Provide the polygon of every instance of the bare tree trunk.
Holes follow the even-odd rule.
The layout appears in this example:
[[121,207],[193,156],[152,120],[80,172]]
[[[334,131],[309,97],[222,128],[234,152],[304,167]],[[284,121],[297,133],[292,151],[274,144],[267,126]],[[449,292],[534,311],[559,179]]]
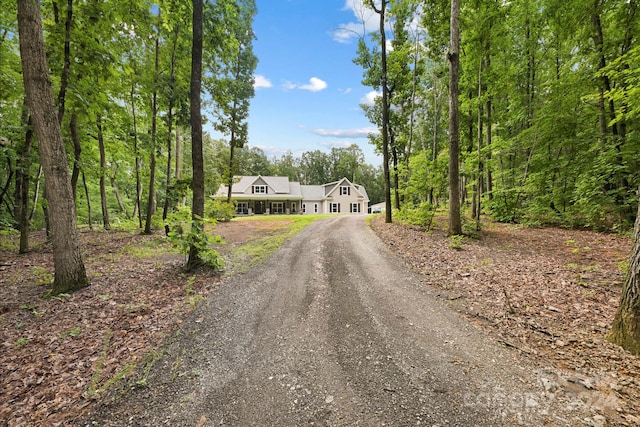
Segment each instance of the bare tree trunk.
[[138,144],[137,119],[135,103],[135,83],[132,82],[130,96],[132,112],[133,134],[134,141],[135,165],[136,187],[136,197],[133,215],[133,217],[138,217],[139,226],[140,230],[143,227],[141,209],[141,199],[142,191],[140,174],[141,162]]
[[231,203],[232,197],[232,189],[234,173],[234,165],[235,143],[235,129],[232,128],[231,132],[230,141],[230,149],[229,168],[229,172],[227,180],[228,189],[227,194],[227,203]]
[[481,225],[482,193],[483,195],[484,165],[482,157],[482,149],[484,140],[483,119],[482,86],[482,68],[483,61],[480,60],[478,75],[478,102],[477,133],[478,131],[477,140],[478,166],[477,177],[477,182],[476,213],[475,217],[476,221],[476,231],[480,231]]
[[460,61],[459,54],[460,35],[459,22],[460,5],[459,0],[451,0],[450,39],[450,50],[448,57],[450,64],[449,101],[449,212],[449,224],[448,235],[462,235],[462,228],[460,208],[459,149],[459,114],[458,110],[459,102],[459,65]]
[[74,159],[71,178],[71,182],[73,197],[76,201],[77,191],[77,182],[79,177],[80,171],[80,165],[82,148],[80,142],[77,127],[78,114],[74,111],[71,116],[70,125],[70,129],[74,150]]
[[106,156],[103,132],[101,118],[99,115],[96,120],[96,124],[98,132],[97,138],[99,147],[100,165],[100,175],[99,182],[101,199],[101,203],[103,228],[106,230],[110,230],[110,224],[108,208],[106,188]]
[[110,182],[120,209],[127,219],[131,219],[127,211],[122,199],[114,176],[110,176]]
[[[192,206],[192,232],[197,235],[204,231],[202,220],[204,213],[204,168],[202,134],[201,97],[202,73],[203,20],[203,0],[193,0],[193,16],[192,61],[190,87],[190,112],[192,143],[192,191],[193,195]],[[186,269],[190,269],[201,264],[200,255],[200,250],[196,244],[191,244],[189,252]]]
[[[169,203],[170,199],[169,195],[169,191],[171,184],[172,145],[173,112],[175,95],[175,77],[176,55],[179,27],[177,24],[175,30],[171,56],[171,74],[170,79],[171,91],[169,99],[169,104],[167,120],[167,153],[166,176],[166,182],[165,197],[163,209],[163,221],[165,221],[169,212]],[[168,235],[169,231],[169,226],[165,223],[165,234]]]
[[58,104],[58,119],[61,126],[65,111],[65,107],[66,89],[67,89],[70,72],[71,60],[70,55],[71,26],[73,19],[73,0],[67,0],[67,12],[65,22],[65,34],[64,43],[63,62],[63,66],[57,102]]
[[386,44],[385,17],[387,0],[381,0],[380,9],[376,8],[373,0],[369,0],[369,5],[379,16],[379,29],[381,40],[381,84],[382,94],[381,98],[382,104],[382,127],[381,131],[382,143],[383,165],[383,172],[385,199],[385,223],[392,223],[392,214],[391,191],[390,174],[389,165],[390,161],[389,150],[389,89],[387,83],[387,63]]
[[33,196],[32,206],[29,215],[29,221],[31,221],[32,220],[36,210],[40,191],[40,185],[42,177],[43,171],[43,169],[42,164],[40,164],[36,178],[35,186]]
[[156,153],[157,121],[157,83],[159,71],[159,35],[157,35],[155,41],[155,48],[154,87],[152,97],[152,103],[151,108],[152,112],[151,123],[151,137],[150,160],[149,191],[148,197],[146,218],[144,234],[152,234],[152,216],[155,210],[155,187],[156,165]]
[[82,172],[82,180],[86,199],[87,205],[87,215],[88,225],[90,230],[93,230],[92,219],[92,212],[91,207],[90,196],[86,180],[86,177],[84,172]]
[[54,101],[46,56],[41,19],[40,2],[32,0],[18,0],[18,19],[20,46],[24,84],[28,103],[33,119],[34,129],[38,139],[41,160],[46,178],[48,200],[51,211],[51,222],[54,268],[55,272],[52,293],[57,294],[77,290],[89,284],[79,245],[75,205],[72,194],[67,159]]
[[182,155],[180,135],[180,130],[179,126],[176,127],[175,150],[175,179],[178,180],[181,178],[181,169]]
[[29,218],[29,194],[30,180],[31,152],[33,140],[33,133],[31,117],[28,112],[28,108],[24,107],[23,121],[26,126],[25,138],[19,159],[19,163],[16,174],[16,200],[15,205],[16,211],[15,216],[18,221],[20,233],[19,253],[23,254],[29,252],[29,233],[30,229]]
[[607,336],[608,340],[623,347],[625,349],[633,354],[640,355],[640,203],[639,205],[635,225],[634,240],[634,244],[629,261],[629,266],[622,292],[621,300],[613,322],[612,327]]

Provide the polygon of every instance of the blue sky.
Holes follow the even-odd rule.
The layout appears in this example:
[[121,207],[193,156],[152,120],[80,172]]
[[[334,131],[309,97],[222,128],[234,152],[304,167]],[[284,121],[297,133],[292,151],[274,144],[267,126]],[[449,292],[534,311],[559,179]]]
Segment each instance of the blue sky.
[[[260,61],[256,71],[255,97],[251,103],[249,122],[249,146],[261,147],[270,159],[291,150],[296,157],[306,151],[319,150],[329,152],[332,147],[358,144],[364,153],[366,162],[376,166],[381,164],[381,156],[377,155],[367,138],[367,134],[376,130],[363,114],[360,104],[372,100],[373,90],[361,84],[362,68],[352,62],[356,55],[357,39],[352,30],[363,33],[361,0],[256,0],[258,11],[254,26],[257,39],[254,43],[254,52]],[[376,28],[377,18],[364,16],[369,31]]]

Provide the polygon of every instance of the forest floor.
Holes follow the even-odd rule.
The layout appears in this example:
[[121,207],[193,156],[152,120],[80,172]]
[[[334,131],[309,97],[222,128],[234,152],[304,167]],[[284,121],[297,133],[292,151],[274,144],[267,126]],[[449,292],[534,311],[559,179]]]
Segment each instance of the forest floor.
[[[0,425],[71,425],[85,413],[98,405],[106,394],[133,377],[142,386],[146,370],[158,356],[155,348],[178,327],[187,314],[217,288],[224,275],[203,271],[184,273],[181,269],[185,256],[175,253],[159,233],[147,236],[118,231],[102,232],[82,231],[81,238],[85,263],[92,285],[71,295],[43,298],[49,289],[53,271],[51,249],[40,232],[31,236],[32,252],[17,256],[16,237],[0,236]],[[425,285],[434,287],[451,306],[506,346],[516,349],[536,365],[549,367],[538,375],[550,394],[571,388],[586,405],[597,408],[603,417],[591,425],[640,425],[640,360],[606,341],[605,336],[618,304],[626,261],[631,247],[630,238],[593,232],[547,228],[531,228],[502,224],[486,223],[479,239],[448,239],[445,219],[437,219],[431,231],[397,224],[386,224],[379,215],[370,222],[375,232],[416,271],[424,276]],[[285,230],[291,221],[282,217],[257,221],[236,221],[218,224],[214,232],[226,242],[217,247],[229,262],[227,272],[240,271],[248,259],[238,259],[238,247]]]

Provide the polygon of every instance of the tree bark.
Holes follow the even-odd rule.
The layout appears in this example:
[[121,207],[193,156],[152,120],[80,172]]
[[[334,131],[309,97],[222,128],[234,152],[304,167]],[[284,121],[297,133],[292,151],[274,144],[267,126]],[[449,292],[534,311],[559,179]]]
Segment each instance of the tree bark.
[[450,41],[450,50],[448,57],[450,63],[449,84],[449,222],[448,235],[462,235],[462,228],[460,208],[459,151],[459,114],[458,110],[459,102],[459,54],[460,36],[459,21],[460,5],[459,0],[451,0]]
[[115,196],[120,209],[127,219],[130,219],[129,215],[123,202],[121,195],[117,186],[116,180],[114,176],[110,176],[110,182]]
[[[203,0],[193,0],[193,22],[192,61],[190,87],[190,113],[192,144],[192,197],[192,233],[197,236],[204,231],[202,220],[204,216],[204,168],[202,134],[201,97],[202,75],[203,18]],[[186,269],[190,269],[201,264],[199,247],[195,244],[191,244],[187,262]]]
[[77,184],[80,173],[81,166],[80,168],[82,147],[81,146],[77,128],[78,114],[74,111],[71,116],[70,125],[70,131],[74,149],[74,155],[72,173],[71,178],[71,182],[72,192],[74,200],[76,200],[77,194]]
[[35,186],[33,196],[32,206],[30,210],[29,217],[29,221],[31,221],[32,220],[36,210],[40,191],[40,184],[43,172],[42,164],[40,164],[36,178]]
[[142,192],[140,175],[141,163],[138,142],[137,123],[137,119],[135,103],[135,83],[132,82],[130,94],[132,113],[133,135],[133,141],[135,157],[136,194],[136,197],[134,209],[132,216],[138,218],[139,227],[141,230],[143,226],[142,222],[141,206],[141,198]]
[[104,140],[101,117],[99,115],[96,120],[96,124],[98,132],[97,137],[99,147],[100,167],[100,176],[99,181],[101,200],[101,204],[103,228],[106,230],[110,230],[110,224],[108,208],[106,188],[106,156]]
[[379,29],[381,40],[381,84],[382,94],[381,98],[382,104],[382,127],[381,131],[383,162],[383,172],[385,199],[385,223],[392,223],[392,217],[391,188],[389,161],[390,163],[389,148],[389,89],[387,83],[387,62],[386,45],[385,16],[387,1],[382,0],[379,9],[375,7],[374,1],[370,0],[369,4],[374,11],[379,15]]
[[82,179],[85,195],[87,206],[87,217],[88,225],[90,230],[93,230],[92,215],[90,196],[87,183],[86,181],[86,177],[84,172],[82,172]]
[[16,197],[16,207],[19,213],[16,217],[19,223],[20,234],[19,253],[21,254],[29,252],[29,233],[30,229],[29,218],[29,195],[30,179],[31,153],[33,138],[32,120],[30,114],[26,121],[27,129],[25,135],[25,139],[20,158],[20,162],[18,170],[20,173],[20,178],[16,177],[16,196],[19,192],[20,200]]
[[83,288],[89,284],[79,245],[75,205],[72,194],[67,159],[55,105],[47,62],[41,21],[40,2],[33,0],[18,0],[18,21],[22,67],[25,90],[34,125],[34,129],[38,139],[41,160],[46,180],[45,184],[50,212],[51,234],[53,247],[54,275],[52,294],[58,294]]
[[157,127],[157,92],[159,69],[159,33],[155,40],[155,47],[154,86],[152,96],[151,115],[151,138],[150,159],[149,190],[147,205],[146,219],[144,233],[148,235],[152,233],[152,217],[155,210],[155,188],[156,166],[156,149]]
[[623,288],[620,304],[618,308],[610,331],[607,336],[610,341],[622,347],[633,354],[640,355],[640,203],[639,205],[635,225],[634,240],[634,244],[630,258],[628,270]]
[[65,106],[66,92],[69,79],[71,62],[70,53],[71,27],[73,19],[73,0],[67,0],[67,12],[65,22],[65,31],[63,61],[63,66],[58,97],[58,119],[61,126],[65,110]]

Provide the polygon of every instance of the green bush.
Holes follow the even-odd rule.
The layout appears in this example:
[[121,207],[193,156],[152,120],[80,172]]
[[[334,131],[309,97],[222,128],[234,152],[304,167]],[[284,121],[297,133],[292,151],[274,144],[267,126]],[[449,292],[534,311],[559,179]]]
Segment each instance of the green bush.
[[205,203],[205,214],[206,218],[217,221],[224,222],[228,222],[236,216],[236,207],[234,203],[229,203],[219,200],[207,200]]
[[430,229],[435,213],[435,209],[429,202],[423,202],[416,207],[411,208],[405,207],[396,212],[396,217],[403,222],[422,227],[428,230]]
[[215,224],[215,221],[202,219],[199,227],[192,226],[191,215],[191,209],[188,207],[181,207],[175,212],[169,215],[166,222],[170,230],[167,237],[172,245],[182,253],[188,255],[192,246],[198,249],[198,257],[202,264],[213,268],[217,270],[224,268],[224,260],[220,254],[215,250],[209,247],[210,240],[208,235],[204,229],[203,223],[211,223]]

